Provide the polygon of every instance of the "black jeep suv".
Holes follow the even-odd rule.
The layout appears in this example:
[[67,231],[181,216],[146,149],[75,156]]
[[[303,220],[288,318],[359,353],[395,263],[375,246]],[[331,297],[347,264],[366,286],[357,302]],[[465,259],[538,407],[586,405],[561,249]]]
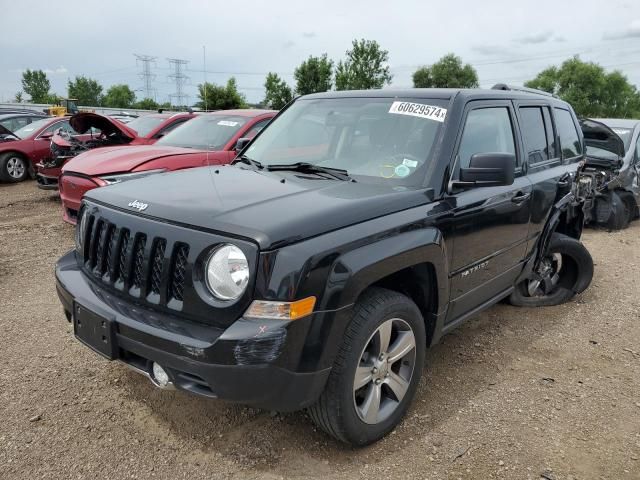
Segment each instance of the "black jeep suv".
[[427,348],[470,316],[504,299],[516,305],[552,305],[567,301],[589,285],[593,272],[592,258],[579,241],[583,222],[582,201],[575,186],[585,147],[576,116],[569,105],[550,96],[513,90],[414,89],[334,92],[304,96],[291,103],[251,143],[241,139],[242,150],[232,165],[196,168],[92,190],[84,197],[76,232],[76,248],[57,262],[57,291],[78,340],[110,360],[120,360],[147,377],[156,385],[279,411],[308,408],[312,419],[332,436],[354,445],[368,444],[390,432],[404,416],[418,385]]

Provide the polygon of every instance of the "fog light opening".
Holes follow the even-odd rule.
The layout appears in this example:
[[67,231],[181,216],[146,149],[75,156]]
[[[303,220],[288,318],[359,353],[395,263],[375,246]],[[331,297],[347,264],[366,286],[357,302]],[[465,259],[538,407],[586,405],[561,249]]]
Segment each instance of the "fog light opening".
[[159,387],[164,388],[172,388],[172,382],[171,382],[168,374],[162,366],[155,362],[153,362],[152,369],[152,377],[154,381]]

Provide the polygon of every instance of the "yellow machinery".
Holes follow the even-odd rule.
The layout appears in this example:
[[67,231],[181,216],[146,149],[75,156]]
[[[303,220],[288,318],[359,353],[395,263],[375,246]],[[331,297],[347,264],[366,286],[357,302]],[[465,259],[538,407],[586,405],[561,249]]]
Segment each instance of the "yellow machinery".
[[59,116],[72,115],[79,112],[76,99],[61,99],[53,106],[44,109],[44,113],[46,113],[52,116]]

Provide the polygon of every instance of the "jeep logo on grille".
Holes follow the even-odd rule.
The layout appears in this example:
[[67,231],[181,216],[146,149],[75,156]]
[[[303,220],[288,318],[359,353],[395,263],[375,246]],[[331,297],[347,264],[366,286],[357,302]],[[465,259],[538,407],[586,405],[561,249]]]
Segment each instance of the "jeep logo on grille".
[[128,204],[128,206],[136,209],[139,211],[144,211],[148,206],[148,204],[137,201],[139,200],[134,200]]

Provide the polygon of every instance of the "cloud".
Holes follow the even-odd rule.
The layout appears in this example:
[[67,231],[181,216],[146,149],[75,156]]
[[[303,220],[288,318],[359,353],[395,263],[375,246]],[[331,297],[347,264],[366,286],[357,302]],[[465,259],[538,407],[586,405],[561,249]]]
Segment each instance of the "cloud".
[[496,55],[503,56],[507,56],[511,55],[515,53],[510,49],[506,47],[494,45],[479,45],[471,47],[472,51],[481,55],[490,56]]
[[565,42],[567,41],[565,37],[557,35],[553,39],[554,41],[560,43]]
[[630,38],[640,38],[640,20],[635,20],[626,28],[621,30],[609,32],[605,33],[602,38],[605,40],[614,40]]
[[550,40],[552,36],[552,31],[545,31],[539,33],[521,37],[513,40],[516,42],[522,44],[537,44],[544,43]]
[[312,39],[310,38],[315,38],[317,35],[317,33],[313,31],[309,31],[311,32],[303,32],[302,35],[305,38]]
[[283,48],[285,49],[289,49],[295,46],[296,45],[294,41],[290,40],[287,41],[283,43]]
[[68,73],[68,69],[64,66],[60,66],[54,69],[46,68],[42,70],[47,74],[64,74]]

